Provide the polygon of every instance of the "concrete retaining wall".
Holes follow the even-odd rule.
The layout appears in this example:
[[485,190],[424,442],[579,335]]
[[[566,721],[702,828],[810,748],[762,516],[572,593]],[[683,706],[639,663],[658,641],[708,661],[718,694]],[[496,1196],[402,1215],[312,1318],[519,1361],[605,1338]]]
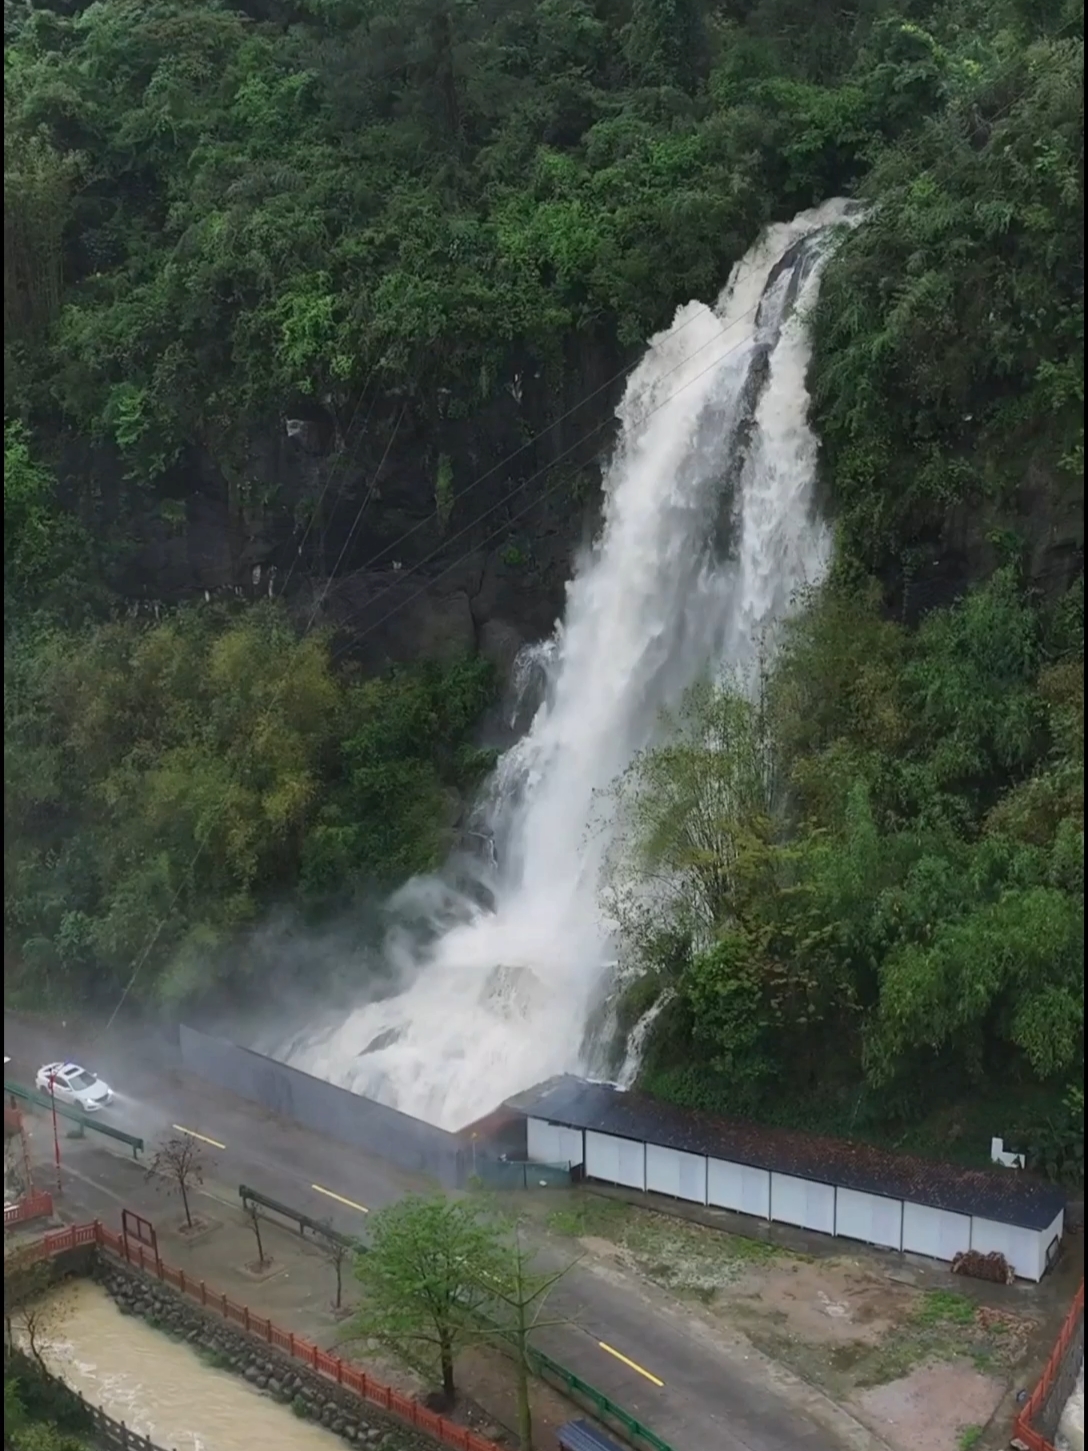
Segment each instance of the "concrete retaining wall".
[[433,1178],[446,1187],[462,1187],[472,1170],[459,1139],[443,1130],[257,1053],[182,1025],[179,1032],[182,1069],[262,1106],[268,1111],[384,1159],[409,1172]]

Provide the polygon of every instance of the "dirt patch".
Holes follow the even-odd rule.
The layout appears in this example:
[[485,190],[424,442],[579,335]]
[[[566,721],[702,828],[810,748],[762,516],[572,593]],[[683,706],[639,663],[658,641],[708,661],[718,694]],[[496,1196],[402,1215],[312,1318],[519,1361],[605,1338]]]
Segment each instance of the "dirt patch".
[[853,1406],[864,1421],[898,1451],[918,1451],[919,1446],[931,1451],[966,1451],[975,1444],[1001,1399],[1003,1384],[999,1379],[982,1373],[968,1361],[919,1366],[908,1375],[888,1384],[862,1391],[853,1399]]
[[269,1279],[284,1272],[285,1267],[268,1256],[263,1260],[254,1260],[245,1263],[239,1267],[239,1271],[249,1279],[255,1281],[261,1281]]
[[735,1326],[738,1322],[752,1341],[843,1402],[859,1390],[905,1380],[920,1366],[968,1362],[984,1377],[1004,1377],[1023,1361],[1035,1323],[1032,1317],[979,1304],[958,1292],[942,1289],[919,1291],[890,1282],[871,1271],[839,1261],[823,1261],[791,1275],[779,1269],[770,1275],[758,1293],[724,1299],[714,1306],[717,1316]]
[[583,1251],[602,1260],[609,1260],[680,1296],[710,1304],[720,1292],[736,1285],[752,1265],[796,1258],[774,1246],[596,1196],[587,1196],[576,1208],[557,1210],[548,1216],[547,1225],[551,1232],[577,1239]]
[[221,1221],[210,1217],[194,1215],[191,1223],[184,1221],[171,1227],[173,1231],[186,1245],[193,1245],[205,1239],[223,1226]]
[[727,1303],[755,1315],[764,1315],[775,1321],[786,1335],[822,1345],[856,1343],[876,1346],[908,1311],[915,1296],[910,1290],[872,1275],[850,1261],[804,1261],[793,1257],[756,1268],[749,1266],[737,1282],[728,1288]]
[[833,1255],[803,1254],[596,1196],[551,1212],[547,1223],[551,1231],[578,1239],[582,1251],[615,1269],[635,1274],[688,1301],[701,1319],[727,1339],[740,1330],[758,1349],[787,1366],[853,1414],[898,1451],[966,1451],[978,1442],[1016,1368],[1023,1366],[1040,1316],[1024,1312],[1035,1307],[1010,1288],[953,1280],[942,1266],[912,1263],[861,1246]]

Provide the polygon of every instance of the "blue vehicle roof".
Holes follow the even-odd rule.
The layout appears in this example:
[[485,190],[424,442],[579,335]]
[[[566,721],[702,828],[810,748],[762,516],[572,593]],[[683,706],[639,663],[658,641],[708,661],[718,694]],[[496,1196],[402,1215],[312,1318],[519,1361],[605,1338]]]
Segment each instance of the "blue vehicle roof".
[[622,1451],[616,1442],[585,1420],[576,1420],[559,1427],[557,1437],[561,1451]]

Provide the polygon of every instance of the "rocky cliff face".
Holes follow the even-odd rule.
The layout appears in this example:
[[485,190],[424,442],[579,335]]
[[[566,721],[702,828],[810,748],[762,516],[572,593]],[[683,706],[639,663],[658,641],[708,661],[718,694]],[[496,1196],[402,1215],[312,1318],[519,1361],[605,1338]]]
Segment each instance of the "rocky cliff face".
[[919,516],[898,560],[884,563],[880,571],[890,609],[895,616],[913,624],[931,609],[951,606],[972,584],[986,579],[1011,556],[1022,562],[1026,578],[1043,594],[1053,598],[1064,592],[1083,569],[1083,478],[1060,474],[1029,458],[1020,487],[1002,499],[963,502]]
[[114,583],[123,597],[148,607],[227,593],[246,598],[285,594],[303,617],[332,625],[370,666],[479,648],[504,667],[522,643],[548,634],[559,614],[575,553],[592,532],[598,507],[601,458],[606,455],[625,362],[613,348],[582,346],[557,390],[528,364],[470,419],[452,418],[448,400],[388,396],[339,407],[331,401],[297,400],[278,417],[257,420],[226,446],[198,444],[151,490],[133,486],[117,459],[98,447],[73,443],[63,460],[62,475],[97,480],[97,532],[128,540],[115,565]]
[[[479,649],[505,671],[521,644],[547,636],[561,611],[576,552],[591,538],[598,520],[601,467],[612,440],[614,412],[631,359],[607,344],[574,344],[558,387],[527,362],[470,418],[455,418],[449,399],[389,396],[342,405],[299,398],[277,416],[255,421],[224,444],[199,443],[152,489],[132,484],[120,459],[104,448],[71,442],[62,463],[62,477],[95,481],[98,506],[92,524],[101,537],[127,540],[116,556],[113,583],[135,607],[153,608],[191,598],[229,594],[248,599],[286,594],[301,621],[328,624],[367,668]],[[1020,541],[1029,578],[1048,594],[1060,593],[1083,566],[1083,486],[1027,460],[1022,485],[1012,498],[929,510],[906,529],[901,554],[876,562],[891,613],[909,622],[952,602],[1001,563],[1011,537]],[[834,481],[824,479],[825,505],[834,513]],[[87,498],[85,483],[71,497]]]

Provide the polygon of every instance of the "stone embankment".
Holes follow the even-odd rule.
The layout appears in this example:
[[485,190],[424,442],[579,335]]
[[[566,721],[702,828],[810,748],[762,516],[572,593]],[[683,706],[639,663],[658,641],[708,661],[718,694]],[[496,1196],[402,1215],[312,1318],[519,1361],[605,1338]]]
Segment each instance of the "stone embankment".
[[100,1262],[95,1275],[123,1313],[137,1315],[155,1327],[186,1343],[216,1366],[237,1373],[258,1390],[287,1405],[301,1418],[319,1423],[351,1445],[373,1451],[436,1451],[434,1442],[404,1426],[359,1397],[241,1330],[211,1315],[166,1286],[122,1265]]

